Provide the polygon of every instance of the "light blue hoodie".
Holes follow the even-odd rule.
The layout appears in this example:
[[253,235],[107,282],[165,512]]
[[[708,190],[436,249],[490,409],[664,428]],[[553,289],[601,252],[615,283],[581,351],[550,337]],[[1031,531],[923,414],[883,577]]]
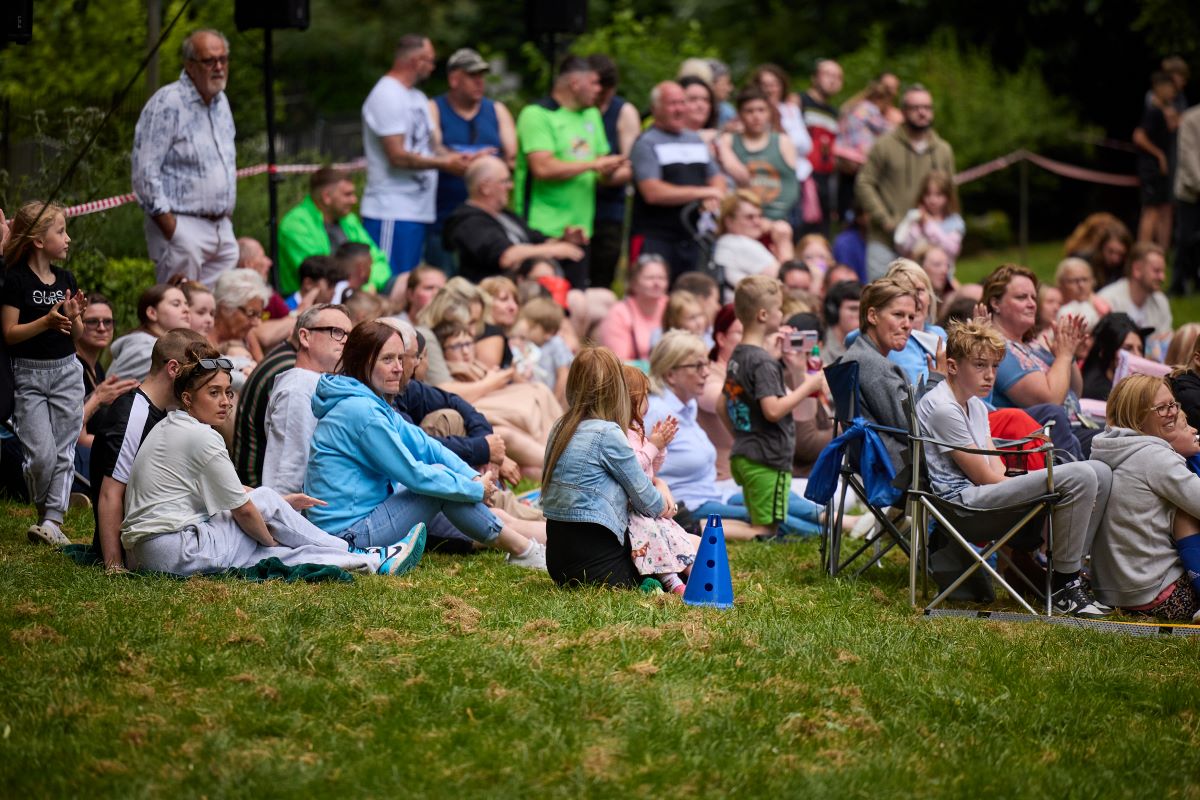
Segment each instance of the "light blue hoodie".
[[417,493],[465,503],[482,502],[484,486],[474,479],[478,474],[453,453],[416,426],[406,421],[371,389],[353,377],[326,374],[318,382],[311,406],[318,421],[311,443],[304,492],[329,504],[308,509],[308,518],[321,529],[336,535],[368,515],[389,497],[393,482]]

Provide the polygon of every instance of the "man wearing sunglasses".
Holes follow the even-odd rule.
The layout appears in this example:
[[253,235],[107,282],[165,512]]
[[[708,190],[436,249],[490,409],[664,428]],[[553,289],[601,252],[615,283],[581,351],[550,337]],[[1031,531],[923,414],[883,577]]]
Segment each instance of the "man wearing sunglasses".
[[311,409],[312,398],[321,375],[334,372],[341,358],[344,345],[352,324],[345,308],[340,305],[325,304],[312,307],[297,317],[293,338],[298,344],[295,366],[277,376],[271,391],[265,418],[265,448],[261,483],[285,495],[302,491],[308,462],[308,446],[318,422]]
[[132,180],[134,192],[146,215],[144,225],[149,255],[156,264],[157,281],[162,284],[178,273],[211,286],[222,272],[235,266],[239,255],[230,217],[236,202],[236,169],[235,126],[225,91],[229,71],[229,45],[220,31],[197,30],[185,39],[182,51],[184,68],[178,81],[160,88],[143,108],[136,127],[132,155]]

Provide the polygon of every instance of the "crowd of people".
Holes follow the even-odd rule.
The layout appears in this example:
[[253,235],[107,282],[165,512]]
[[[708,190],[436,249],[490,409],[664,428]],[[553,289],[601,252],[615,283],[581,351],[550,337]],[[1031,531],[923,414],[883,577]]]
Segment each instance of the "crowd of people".
[[[1200,324],[1175,325],[1163,288],[1168,255],[1144,217],[1137,243],[1116,216],[1093,213],[1071,234],[1052,286],[1021,265],[1001,264],[979,285],[954,276],[966,229],[955,189],[953,148],[933,130],[934,102],[928,89],[885,72],[838,109],[842,67],[822,58],[802,92],[777,65],[760,65],[737,91],[724,63],[692,58],[651,91],[649,119],[618,94],[619,69],[607,56],[565,57],[548,96],[514,114],[484,95],[488,61],[466,47],[447,59],[448,92],[430,100],[418,88],[438,63],[431,40],[408,34],[361,108],[367,172],[361,212],[353,175],[327,166],[311,175],[307,197],[281,219],[277,266],[256,240],[236,237],[229,216],[236,202],[234,129],[226,98],[229,44],[218,31],[198,30],[185,40],[183,73],[147,102],[133,144],[133,180],[158,281],[137,299],[138,327],[115,338],[113,300],[85,291],[64,266],[71,244],[62,207],[30,200],[0,225],[5,270],[0,315],[6,358],[8,436],[23,452],[24,495],[38,511],[29,540],[64,546],[64,514],[74,501],[93,508],[95,550],[110,570],[147,569],[186,575],[252,566],[265,557],[395,575],[410,571],[432,546],[461,554],[493,546],[515,566],[547,571],[559,585],[598,584],[684,591],[706,516],[720,513],[729,539],[816,536],[828,522],[824,509],[793,490],[835,436],[825,365],[858,363],[863,416],[886,427],[907,428],[903,399],[914,390],[921,426],[943,443],[985,449],[998,437],[1048,430],[1058,456],[1052,586],[1058,612],[1099,617],[1117,608],[1179,620],[1200,612],[1200,443]],[[981,509],[1034,496],[1045,483],[1035,469],[1016,476],[1001,461],[928,445],[929,480],[937,493]],[[1174,174],[1182,229],[1200,141],[1186,132],[1198,117],[1156,78],[1135,143],[1158,142],[1157,117],[1173,137],[1162,153]],[[898,470],[910,456],[907,437],[886,433],[883,446]],[[525,477],[541,483],[536,504],[511,491]],[[1180,236],[1175,276],[1193,244]]]

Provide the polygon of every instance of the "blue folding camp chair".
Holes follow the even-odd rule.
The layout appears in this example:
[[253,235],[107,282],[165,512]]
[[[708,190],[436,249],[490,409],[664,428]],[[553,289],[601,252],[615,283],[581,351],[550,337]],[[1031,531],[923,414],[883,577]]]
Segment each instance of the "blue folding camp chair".
[[[823,566],[831,576],[836,576],[873,548],[873,552],[855,574],[859,575],[895,548],[909,555],[909,544],[904,530],[907,526],[903,515],[895,516],[889,512],[889,508],[903,508],[903,500],[896,500],[891,507],[880,507],[871,503],[861,470],[861,446],[852,442],[844,450],[839,469],[841,484],[836,496],[827,506],[821,547]],[[861,419],[862,404],[859,390],[857,361],[839,361],[825,367],[824,372],[834,402],[834,438],[848,430],[858,421],[877,433],[907,436],[908,430],[878,425]],[[842,529],[847,494],[850,490],[876,519],[880,529],[877,535],[868,537],[848,556],[842,557],[843,535]]]

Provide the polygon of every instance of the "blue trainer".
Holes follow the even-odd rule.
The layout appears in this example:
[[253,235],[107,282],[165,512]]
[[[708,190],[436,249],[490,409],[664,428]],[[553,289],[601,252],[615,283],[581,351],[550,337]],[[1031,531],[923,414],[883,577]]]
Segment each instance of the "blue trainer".
[[400,542],[392,546],[381,549],[382,562],[377,573],[395,576],[403,575],[417,566],[422,558],[425,546],[427,533],[425,523],[419,521]]

